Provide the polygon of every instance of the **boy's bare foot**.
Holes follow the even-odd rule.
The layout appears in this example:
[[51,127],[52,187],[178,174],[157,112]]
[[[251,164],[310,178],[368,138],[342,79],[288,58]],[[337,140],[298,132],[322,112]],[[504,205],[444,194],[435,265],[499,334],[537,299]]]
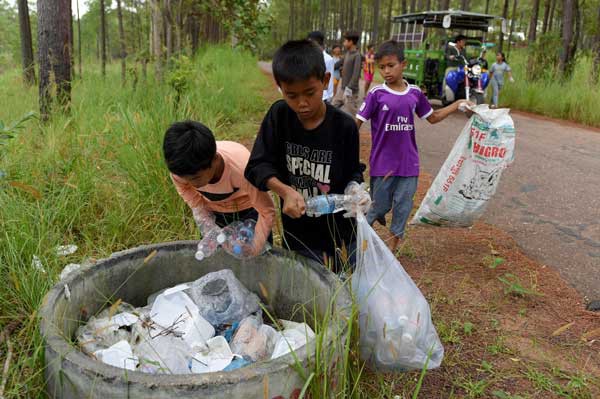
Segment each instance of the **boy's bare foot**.
[[396,237],[396,236],[392,238],[391,249],[392,247],[392,253],[394,253],[397,257],[397,253],[402,243],[402,239],[400,237]]

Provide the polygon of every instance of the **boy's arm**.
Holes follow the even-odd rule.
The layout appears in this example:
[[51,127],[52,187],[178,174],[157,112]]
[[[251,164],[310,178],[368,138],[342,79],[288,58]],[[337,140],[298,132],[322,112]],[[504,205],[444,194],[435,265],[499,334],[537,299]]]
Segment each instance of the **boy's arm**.
[[271,176],[268,180],[266,184],[268,188],[280,196],[283,200],[283,207],[282,212],[287,215],[293,218],[299,218],[305,213],[306,205],[303,196],[291,187],[280,181],[276,176]]
[[205,202],[201,194],[197,191],[189,184],[185,183],[176,176],[172,174],[170,174],[171,179],[173,182],[177,191],[180,196],[186,203],[191,209],[204,207]]
[[354,181],[361,183],[364,181],[363,176],[364,165],[360,161],[360,143],[358,127],[354,123],[349,125],[350,130],[347,143],[344,151],[347,155],[347,162],[344,168],[347,172],[347,182]]
[[267,192],[262,192],[248,182],[246,180],[246,185],[245,189],[248,193],[251,202],[259,215],[256,226],[253,244],[255,254],[259,254],[262,250],[272,228],[275,216],[275,207],[271,195]]
[[354,87],[358,87],[359,80],[361,71],[361,62],[362,64],[361,58],[359,53],[355,57],[353,67],[352,75],[350,80],[348,84],[348,86]]
[[432,124],[437,123],[443,120],[451,114],[458,110],[461,105],[464,104],[470,106],[475,106],[475,104],[471,102],[464,100],[459,100],[443,108],[436,110],[432,113],[426,119]]

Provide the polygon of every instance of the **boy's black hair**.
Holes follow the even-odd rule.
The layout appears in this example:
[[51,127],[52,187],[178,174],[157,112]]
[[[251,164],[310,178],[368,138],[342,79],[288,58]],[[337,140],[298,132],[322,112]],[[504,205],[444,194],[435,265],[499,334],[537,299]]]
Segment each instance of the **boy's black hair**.
[[323,33],[319,31],[312,31],[307,35],[307,39],[316,42],[319,46],[323,47],[324,45],[325,38]]
[[401,62],[405,60],[403,46],[395,40],[390,40],[381,44],[377,50],[375,54],[375,60],[377,61],[381,60],[385,56],[396,56],[399,62]]
[[341,45],[337,44],[334,44],[331,48],[331,50],[334,50],[336,48],[340,48],[341,50]]
[[209,168],[216,153],[216,142],[213,134],[208,127],[198,122],[188,120],[174,123],[167,129],[164,137],[163,146],[164,157],[168,168],[171,173],[180,176],[190,176]]
[[372,43],[370,43],[367,45],[367,49],[370,49],[375,47],[376,46]]
[[296,40],[289,41],[282,45],[276,52],[273,58],[272,67],[274,78],[279,86],[281,82],[290,83],[307,80],[313,77],[321,81],[323,81],[326,71],[324,59],[321,49],[311,41],[307,40]]
[[356,45],[358,44],[360,36],[359,37],[359,33],[351,31],[349,31],[344,34],[343,38],[351,41]]
[[455,39],[455,43],[456,43],[462,40],[466,40],[467,38],[467,37],[461,34],[457,35]]

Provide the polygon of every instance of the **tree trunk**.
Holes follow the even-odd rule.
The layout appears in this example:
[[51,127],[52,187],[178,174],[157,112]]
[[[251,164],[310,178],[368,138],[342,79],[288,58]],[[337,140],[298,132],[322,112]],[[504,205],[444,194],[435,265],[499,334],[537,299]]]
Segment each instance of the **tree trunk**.
[[378,39],[379,29],[379,11],[380,1],[378,0],[374,0],[373,9],[373,34],[371,38],[371,43],[377,43]]
[[177,10],[175,27],[176,29],[176,35],[175,50],[176,54],[180,54],[182,50],[182,41],[183,19],[183,0],[179,0]]
[[166,48],[166,61],[168,65],[172,57],[173,49],[172,24],[173,26],[172,15],[172,6],[170,0],[165,0],[164,13],[164,24]]
[[48,120],[50,116],[52,84],[54,83],[56,91],[56,98],[62,109],[67,110],[70,102],[71,80],[71,58],[69,53],[70,33],[69,25],[71,12],[71,0],[56,0],[52,1],[38,0],[37,4],[38,22],[38,52],[40,73],[39,90],[39,97],[40,113],[42,120]]
[[450,0],[439,0],[439,10],[449,10]]
[[290,11],[289,26],[290,28],[289,35],[288,39],[295,39],[295,30],[296,16],[296,12],[295,1],[290,1],[289,3]]
[[469,1],[470,0],[461,0],[461,10],[465,11],[469,11],[469,6],[470,8]]
[[126,83],[126,58],[125,37],[123,24],[123,20],[121,4],[121,0],[116,0],[117,4],[118,25],[119,31],[120,52],[121,66],[121,78],[122,86],[124,87]]
[[[593,50],[594,48],[594,57],[591,78],[593,84],[598,84],[599,79],[600,75],[600,29],[596,29],[596,33],[594,37]],[[596,27],[600,27],[600,6],[598,6],[598,13],[596,19]]]
[[542,26],[542,34],[545,34],[547,31],[550,10],[551,0],[546,0],[544,6],[544,12]]
[[550,0],[552,1],[551,6],[550,14],[549,18],[548,31],[552,31],[554,19],[555,12],[556,8],[557,0]]
[[386,33],[385,40],[389,40],[391,36],[391,29],[392,11],[393,1],[395,0],[389,0],[388,3],[387,15],[386,22]]
[[82,76],[82,54],[81,33],[81,21],[79,11],[79,0],[76,1],[77,20],[77,24],[78,30],[77,34],[78,40],[78,67],[79,77],[81,80]]
[[319,30],[324,33],[327,38],[327,36],[325,31],[326,29],[326,19],[328,8],[327,0],[321,0],[319,20]]
[[[105,4],[104,0],[100,0],[100,43],[101,65],[101,69],[103,78],[106,74],[106,33],[105,10]],[[37,0],[40,1],[42,0]]]
[[416,2],[417,4],[416,0],[411,0],[410,5],[410,11],[411,13],[415,13],[416,11]]
[[517,4],[517,0],[514,0],[513,2],[512,15],[509,34],[508,39],[508,43],[507,58],[509,57],[511,46],[512,40],[512,36],[514,32],[514,27],[516,18]]
[[35,67],[33,55],[32,39],[29,14],[27,0],[18,0],[18,11],[20,32],[21,44],[21,51],[23,70],[23,77],[26,84],[31,85],[35,84]]
[[[509,0],[505,0],[504,3],[502,16],[505,21],[507,21],[508,15]],[[504,38],[504,34],[500,28],[499,38],[499,42],[498,51],[502,52],[503,50]],[[509,36],[509,40],[510,42],[510,38]]]
[[407,7],[407,0],[402,0],[401,3],[401,10],[402,14],[406,14],[408,12]]
[[559,71],[563,77],[568,76],[572,59],[572,50],[574,46],[574,35],[573,31],[574,25],[574,0],[563,0],[562,36],[562,49],[559,60]]
[[357,10],[357,15],[356,30],[358,31],[359,35],[362,35],[363,27],[363,10],[362,1],[360,0],[358,1]]
[[431,10],[431,0],[425,0],[425,10],[427,11]]
[[161,0],[152,0],[152,42],[153,52],[155,59],[155,73],[157,81],[162,81],[163,75],[163,34],[164,30],[162,16]]
[[533,0],[533,6],[530,23],[529,25],[528,44],[531,45],[535,42],[536,38],[538,19],[539,4],[540,0]]
[[485,5],[485,14],[488,14],[489,12],[489,10],[490,0],[486,0]]

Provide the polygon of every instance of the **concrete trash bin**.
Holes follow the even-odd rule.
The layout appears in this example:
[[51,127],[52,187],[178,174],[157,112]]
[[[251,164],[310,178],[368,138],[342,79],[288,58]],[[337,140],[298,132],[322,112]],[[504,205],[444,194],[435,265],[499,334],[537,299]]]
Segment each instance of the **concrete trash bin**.
[[[120,299],[135,306],[144,306],[150,294],[183,282],[195,280],[208,273],[229,268],[248,289],[258,295],[265,304],[272,307],[277,317],[298,321],[307,316],[321,319],[328,310],[341,316],[331,320],[344,320],[350,314],[351,300],[349,292],[333,274],[317,263],[280,250],[253,259],[238,260],[221,251],[199,263],[194,257],[197,241],[181,241],[144,246],[116,253],[92,266],[73,273],[50,290],[44,301],[41,312],[41,329],[45,342],[45,374],[49,398],[83,398],[228,398],[289,398],[294,396],[304,384],[291,353],[271,361],[262,361],[234,371],[187,375],[154,375],[112,367],[90,358],[79,350],[73,340],[77,327],[110,303]],[[346,334],[343,322],[330,322],[328,340],[338,339]],[[296,356],[305,362],[313,346],[308,345],[296,351]],[[315,308],[317,315],[310,315]],[[329,306],[333,297],[334,306]]]

